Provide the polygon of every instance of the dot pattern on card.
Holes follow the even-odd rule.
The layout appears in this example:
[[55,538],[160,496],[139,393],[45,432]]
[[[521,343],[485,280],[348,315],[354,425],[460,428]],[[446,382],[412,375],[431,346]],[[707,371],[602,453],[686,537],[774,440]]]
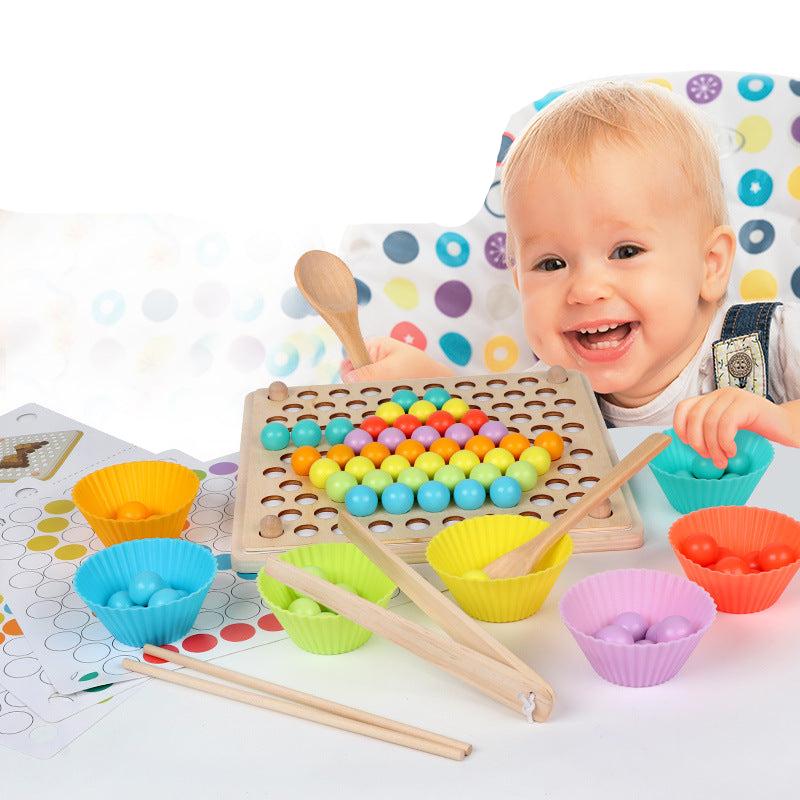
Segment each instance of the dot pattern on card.
[[64,462],[82,436],[82,431],[72,430],[68,431],[29,434],[0,438],[0,482],[14,482],[22,478],[33,477],[43,480],[49,480]]

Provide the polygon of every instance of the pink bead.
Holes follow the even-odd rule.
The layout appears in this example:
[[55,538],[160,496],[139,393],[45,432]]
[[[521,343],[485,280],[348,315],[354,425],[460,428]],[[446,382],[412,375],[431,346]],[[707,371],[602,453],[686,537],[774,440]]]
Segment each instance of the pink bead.
[[419,442],[427,449],[433,442],[441,437],[438,431],[436,431],[432,426],[424,425],[413,431],[411,438]]
[[373,439],[371,435],[362,429],[356,428],[346,435],[343,443],[351,448],[355,454],[359,454],[365,445],[373,441]]
[[491,419],[482,425],[479,430],[479,434],[486,436],[493,441],[494,445],[498,445],[502,438],[508,433],[508,428],[502,423]]
[[391,453],[394,453],[399,444],[407,438],[403,433],[403,432],[396,428],[391,427],[382,431],[378,436],[378,442],[382,443],[389,449]]
[[614,624],[624,628],[630,632],[635,641],[641,640],[645,635],[648,629],[648,624],[644,617],[636,612],[625,612],[618,614],[613,621]]
[[658,624],[657,635],[657,642],[667,642],[674,641],[694,633],[694,627],[688,619],[679,615],[674,615],[665,618]]
[[634,640],[630,632],[619,626],[611,624],[604,627],[595,633],[595,638],[608,642],[622,644],[633,644]]
[[472,429],[464,423],[455,423],[448,428],[445,433],[446,437],[454,440],[459,446],[463,448],[467,441],[475,435]]

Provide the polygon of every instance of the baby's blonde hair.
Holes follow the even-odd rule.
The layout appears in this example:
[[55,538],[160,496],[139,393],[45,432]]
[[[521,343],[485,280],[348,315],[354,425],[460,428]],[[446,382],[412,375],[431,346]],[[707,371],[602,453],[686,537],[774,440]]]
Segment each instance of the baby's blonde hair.
[[590,160],[595,145],[599,143],[639,146],[643,152],[662,152],[675,158],[711,227],[727,224],[727,211],[719,165],[719,154],[712,128],[688,103],[660,85],[653,83],[606,80],[569,90],[557,98],[535,116],[509,150],[502,174],[503,201],[536,173],[539,166],[556,160],[562,163],[575,179],[580,168]]

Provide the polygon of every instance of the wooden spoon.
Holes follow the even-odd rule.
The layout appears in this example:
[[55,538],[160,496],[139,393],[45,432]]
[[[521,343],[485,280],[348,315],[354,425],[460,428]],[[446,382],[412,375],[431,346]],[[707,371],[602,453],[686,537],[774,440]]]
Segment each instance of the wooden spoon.
[[574,505],[570,509],[536,537],[499,557],[483,568],[483,572],[491,579],[516,577],[529,574],[555,543],[601,502],[608,497],[669,445],[671,438],[665,434],[655,433],[649,436],[624,458],[620,461],[602,478]]
[[370,358],[359,326],[356,284],[351,271],[343,261],[334,254],[319,250],[311,250],[302,255],[295,266],[295,280],[298,288],[309,303],[329,325],[342,343],[355,369],[370,364]]

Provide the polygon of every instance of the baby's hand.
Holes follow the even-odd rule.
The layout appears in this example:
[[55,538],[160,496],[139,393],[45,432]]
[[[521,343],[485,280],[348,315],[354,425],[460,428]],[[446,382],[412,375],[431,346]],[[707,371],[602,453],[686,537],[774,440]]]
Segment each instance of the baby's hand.
[[697,451],[701,456],[711,458],[717,468],[725,468],[728,459],[736,454],[735,436],[739,429],[747,429],[760,434],[773,441],[786,444],[793,444],[793,419],[788,407],[775,404],[764,398],[742,389],[728,387],[719,389],[702,396],[681,401],[676,407],[673,426],[678,436]]
[[344,360],[340,367],[340,374],[344,382],[423,378],[446,377],[454,375],[453,371],[433,359],[416,347],[388,337],[367,341],[367,347],[372,363],[359,369],[354,369],[350,360]]

